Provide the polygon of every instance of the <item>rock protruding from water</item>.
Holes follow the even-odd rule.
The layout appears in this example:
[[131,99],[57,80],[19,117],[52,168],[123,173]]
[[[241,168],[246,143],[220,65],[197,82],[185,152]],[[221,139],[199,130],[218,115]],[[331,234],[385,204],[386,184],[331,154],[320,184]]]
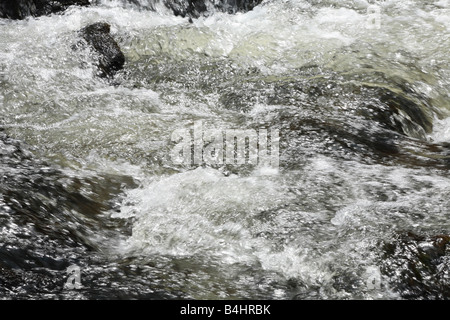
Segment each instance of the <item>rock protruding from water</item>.
[[0,18],[16,19],[24,19],[30,16],[36,16],[34,17],[60,12],[65,10],[69,7],[73,5],[84,6],[90,5],[90,0],[1,0],[0,5]]
[[99,71],[99,77],[112,77],[115,73],[123,68],[125,61],[125,57],[119,46],[110,33],[110,25],[106,23],[101,22],[86,26],[80,32],[81,36],[98,55],[98,60],[97,64]]
[[173,11],[175,15],[184,17],[188,16],[193,18],[197,18],[210,9],[228,13],[245,12],[252,10],[256,6],[260,4],[263,0],[222,0],[218,1],[204,0],[164,0],[164,4]]

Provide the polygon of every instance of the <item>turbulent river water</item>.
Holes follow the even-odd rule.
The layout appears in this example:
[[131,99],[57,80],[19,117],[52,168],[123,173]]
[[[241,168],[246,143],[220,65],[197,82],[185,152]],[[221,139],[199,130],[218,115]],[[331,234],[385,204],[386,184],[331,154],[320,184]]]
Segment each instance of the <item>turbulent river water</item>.
[[[125,1],[101,1],[90,7],[72,7],[64,13],[17,21],[0,19],[0,298],[159,299],[187,298],[202,299],[355,299],[450,298],[450,256],[444,252],[450,229],[450,1],[283,0],[265,1],[250,12],[231,14],[211,10],[197,19],[178,17],[157,2],[151,11]],[[177,163],[170,155],[177,146],[172,134],[200,126],[205,129],[279,132],[279,170],[264,170],[251,165]],[[90,50],[74,50],[81,28],[94,22],[107,22],[126,59],[125,67],[111,79],[97,77]],[[66,288],[67,269],[75,265],[80,271],[81,289]]]

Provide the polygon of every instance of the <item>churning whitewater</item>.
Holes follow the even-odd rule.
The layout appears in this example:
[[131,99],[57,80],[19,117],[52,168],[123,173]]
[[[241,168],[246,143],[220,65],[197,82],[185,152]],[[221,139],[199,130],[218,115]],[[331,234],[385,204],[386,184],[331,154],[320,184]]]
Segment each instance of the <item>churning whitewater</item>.
[[[450,299],[450,124],[450,1],[410,0],[310,0],[202,1],[204,7],[188,6],[189,1],[102,0],[16,21],[7,16],[0,20],[0,299],[76,298],[83,299]],[[110,73],[109,51],[98,48],[115,40],[126,61]],[[273,162],[264,167],[248,160],[265,146]],[[90,36],[88,43],[84,27],[94,25],[109,29]],[[71,278],[66,270],[80,270],[80,278]],[[68,278],[79,282],[79,287],[68,285]],[[239,153],[239,138],[245,145]],[[203,131],[195,131],[199,122]]]

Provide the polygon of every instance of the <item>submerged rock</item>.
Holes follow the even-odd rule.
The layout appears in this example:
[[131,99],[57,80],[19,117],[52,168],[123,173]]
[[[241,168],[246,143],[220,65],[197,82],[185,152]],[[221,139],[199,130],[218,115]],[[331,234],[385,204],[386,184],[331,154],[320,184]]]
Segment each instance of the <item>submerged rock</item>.
[[[93,296],[97,298],[103,294],[99,289],[106,286],[99,286],[97,278],[104,278],[106,262],[97,254],[99,242],[93,239],[92,234],[101,235],[106,238],[118,237],[121,224],[102,219],[101,214],[113,208],[114,203],[113,199],[126,188],[137,187],[132,177],[108,175],[92,177],[78,177],[67,174],[36,158],[21,142],[10,137],[0,128],[0,224],[1,228],[0,237],[0,297],[17,299],[70,297],[71,291],[65,291],[64,286],[68,276],[66,270],[71,265],[82,267],[86,280],[83,293],[88,297]],[[115,288],[128,286],[130,282],[115,275],[116,270],[110,270],[107,274],[119,280],[108,279],[109,282],[116,282]],[[113,296],[126,290],[109,288],[106,293]],[[95,271],[89,272],[91,266]]]
[[98,60],[97,65],[99,69],[99,76],[104,77],[112,77],[115,73],[123,68],[125,61],[125,57],[119,46],[110,33],[110,25],[106,23],[96,23],[83,28],[80,32],[81,36],[98,55]]
[[389,277],[391,285],[394,289],[400,293],[403,298],[412,299],[450,299],[450,258],[447,249],[450,244],[450,235],[423,236],[409,232],[405,234],[399,234],[394,241],[383,244],[384,254],[381,272]]
[[29,16],[40,16],[60,12],[66,10],[68,7],[73,5],[84,6],[90,5],[90,0],[2,0],[0,3],[0,18],[19,19],[24,19]]

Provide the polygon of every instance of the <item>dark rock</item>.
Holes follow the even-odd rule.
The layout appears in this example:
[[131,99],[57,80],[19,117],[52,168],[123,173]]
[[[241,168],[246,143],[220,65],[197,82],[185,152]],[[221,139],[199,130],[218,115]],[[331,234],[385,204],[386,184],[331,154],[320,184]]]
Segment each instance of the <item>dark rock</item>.
[[[121,222],[116,223],[102,218],[102,214],[112,209],[114,205],[113,199],[125,189],[138,187],[130,176],[101,175],[94,177],[75,177],[64,173],[54,168],[49,164],[36,158],[37,154],[32,154],[21,142],[10,137],[4,132],[0,131],[0,224],[1,228],[0,237],[0,298],[5,299],[58,299],[71,297],[71,290],[63,290],[67,277],[66,268],[74,264],[83,269],[83,290],[76,293],[92,297],[114,297],[117,293],[128,291],[123,289],[117,290],[115,283],[123,282],[122,289],[127,287],[133,279],[125,279],[120,272],[114,281],[110,277],[119,271],[110,270],[106,275],[105,269],[110,262],[97,255],[98,243],[92,240],[93,233],[111,239],[120,236],[118,230],[123,228]],[[98,282],[108,277],[108,285]],[[105,288],[102,292],[99,288]]]
[[88,0],[59,0],[55,1],[47,0],[33,0],[36,4],[36,16],[46,15],[63,11],[67,9],[69,7],[74,5],[81,6],[86,6],[90,5],[90,1]]
[[84,6],[90,5],[90,0],[2,0],[0,3],[0,18],[19,19],[24,19],[29,16],[39,16],[46,15],[63,11],[67,9],[68,7],[73,5]]
[[36,7],[34,1],[30,0],[3,0],[0,3],[0,18],[19,19],[23,19],[28,16],[34,15],[36,11]]
[[99,69],[99,76],[104,77],[111,77],[119,70],[123,68],[125,61],[125,57],[119,46],[110,33],[110,25],[106,23],[96,23],[83,28],[80,32],[82,37],[95,51],[98,55],[99,59],[97,64]]
[[262,0],[223,0],[218,2],[215,4],[215,8],[221,11],[231,13],[242,12],[246,12],[251,10],[262,2]]
[[381,270],[384,275],[388,276],[391,285],[403,298],[410,299],[450,299],[450,257],[446,249],[450,244],[450,235],[423,236],[408,232],[409,233],[397,235],[393,241],[383,244],[384,253]]
[[194,0],[190,1],[178,0],[168,0],[163,3],[173,11],[176,16],[181,16],[183,17],[188,16],[195,17],[199,17],[202,13],[207,11],[206,1],[202,0]]
[[207,12],[209,8],[213,8],[222,12],[234,13],[239,12],[244,12],[252,10],[256,6],[260,4],[263,0],[222,0],[218,1],[204,0],[164,0],[164,4],[173,11],[175,15],[184,17],[188,16],[193,18],[197,18],[203,14],[203,13]]

